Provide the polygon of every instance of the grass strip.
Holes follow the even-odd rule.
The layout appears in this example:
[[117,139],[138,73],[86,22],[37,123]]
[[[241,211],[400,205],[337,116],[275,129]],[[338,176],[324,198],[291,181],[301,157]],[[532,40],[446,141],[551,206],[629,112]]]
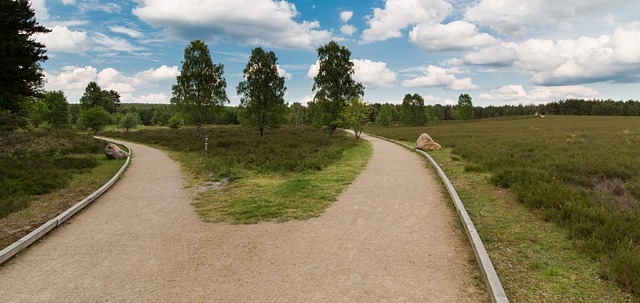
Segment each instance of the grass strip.
[[341,159],[319,171],[309,171],[291,174],[259,174],[240,179],[222,190],[211,190],[197,194],[193,205],[204,220],[209,221],[235,223],[255,223],[263,221],[277,221],[302,220],[319,216],[355,178],[366,165],[372,153],[371,145],[366,141],[360,141],[356,147],[345,150]]

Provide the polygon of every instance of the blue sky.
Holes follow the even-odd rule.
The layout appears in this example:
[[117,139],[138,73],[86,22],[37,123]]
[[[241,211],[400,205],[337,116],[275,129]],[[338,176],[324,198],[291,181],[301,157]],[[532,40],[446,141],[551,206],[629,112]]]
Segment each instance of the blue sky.
[[399,103],[406,93],[423,95],[427,104],[452,104],[462,92],[469,94],[476,105],[535,104],[569,98],[639,100],[640,85],[640,0],[359,0],[355,1],[327,0],[130,0],[31,0],[37,20],[53,32],[35,37],[47,46],[49,59],[44,64],[47,90],[63,90],[71,103],[77,103],[89,81],[96,81],[102,88],[118,91],[124,103],[169,103],[172,85],[181,67],[184,49],[192,39],[202,39],[209,47],[214,63],[223,63],[230,105],[237,105],[236,86],[242,79],[242,72],[252,48],[260,46],[277,54],[281,75],[286,76],[286,101],[305,103],[312,99],[313,77],[317,71],[317,47],[332,40],[350,48],[355,66],[354,78],[365,85],[365,101]]

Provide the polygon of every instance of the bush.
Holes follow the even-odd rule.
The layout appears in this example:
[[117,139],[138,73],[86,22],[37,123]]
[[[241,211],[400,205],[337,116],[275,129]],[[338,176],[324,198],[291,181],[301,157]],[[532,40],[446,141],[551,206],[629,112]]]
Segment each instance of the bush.
[[105,110],[101,107],[96,106],[85,110],[81,110],[78,119],[78,124],[81,128],[86,129],[91,129],[94,134],[101,130],[112,122],[112,118],[110,114]]
[[167,125],[169,127],[172,129],[177,129],[181,128],[184,124],[184,119],[178,115],[174,115],[168,120]]
[[135,113],[130,112],[125,115],[122,118],[119,123],[120,127],[124,128],[127,132],[131,129],[133,129],[137,127],[140,123],[140,119],[139,115]]

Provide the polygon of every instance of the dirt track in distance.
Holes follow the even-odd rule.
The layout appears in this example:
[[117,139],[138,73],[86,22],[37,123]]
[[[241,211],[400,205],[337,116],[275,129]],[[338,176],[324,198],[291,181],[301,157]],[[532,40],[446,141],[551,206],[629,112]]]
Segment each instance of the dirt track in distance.
[[367,137],[373,143],[374,153],[366,168],[329,209],[321,217],[303,221],[246,225],[232,225],[201,222],[193,209],[178,166],[161,151],[138,144],[126,143],[135,151],[131,165],[115,186],[81,213],[40,241],[0,267],[0,298],[7,302],[339,302],[487,302],[488,296],[475,286],[473,267],[468,262],[468,249],[453,222],[454,213],[447,209],[438,184],[417,155],[386,141]]

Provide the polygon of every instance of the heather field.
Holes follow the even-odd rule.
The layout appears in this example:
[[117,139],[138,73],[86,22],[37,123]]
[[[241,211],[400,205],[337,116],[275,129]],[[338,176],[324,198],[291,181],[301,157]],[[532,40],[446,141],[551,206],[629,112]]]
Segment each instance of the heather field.
[[[640,162],[637,155],[640,150],[640,117],[600,117],[548,116],[543,118],[531,117],[488,119],[460,122],[433,123],[422,127],[404,127],[370,128],[368,132],[404,141],[414,141],[423,131],[428,133],[445,148],[433,154],[440,163],[451,166],[462,165],[458,172],[450,168],[455,183],[462,187],[474,218],[489,247],[495,247],[497,258],[511,245],[511,259],[521,259],[523,264],[513,263],[509,266],[524,266],[523,270],[516,273],[510,268],[501,269],[508,279],[524,279],[520,275],[533,275],[542,269],[542,278],[552,284],[557,283],[564,273],[563,264],[568,266],[581,257],[567,258],[563,255],[567,248],[560,249],[557,256],[549,255],[550,250],[545,248],[545,242],[570,241],[569,248],[596,265],[595,275],[614,284],[637,297],[640,292]],[[514,236],[513,228],[522,222],[511,221],[501,225],[494,223],[504,218],[485,219],[500,211],[502,217],[513,216],[527,216],[516,211],[522,205],[534,219],[529,227],[523,225],[524,232],[519,236]],[[476,187],[488,186],[496,208],[478,207],[486,196],[472,193]],[[560,230],[564,237],[551,241],[545,234],[544,228],[533,227],[548,222]],[[585,292],[597,286],[576,282],[576,276],[567,275],[566,291],[584,288]],[[508,234],[512,236],[503,243],[496,244],[497,239]],[[549,288],[550,293],[564,288],[557,285]],[[518,206],[508,205],[508,200],[517,200]],[[544,262],[534,261],[539,255],[544,255]],[[541,239],[528,234],[541,234]]]

